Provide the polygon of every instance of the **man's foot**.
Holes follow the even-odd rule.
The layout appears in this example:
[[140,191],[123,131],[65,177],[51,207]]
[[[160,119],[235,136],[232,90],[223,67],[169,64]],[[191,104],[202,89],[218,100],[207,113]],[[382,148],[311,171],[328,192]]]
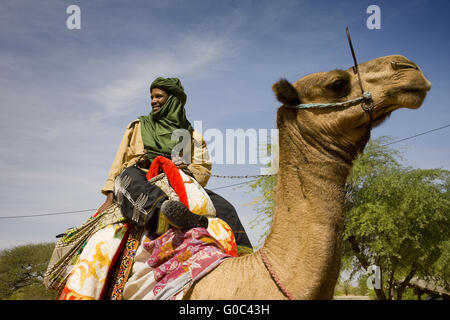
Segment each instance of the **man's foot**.
[[206,217],[192,213],[184,204],[178,201],[172,200],[167,200],[162,203],[161,209],[161,213],[168,219],[170,224],[180,229],[190,229],[198,227],[208,228],[208,220]]

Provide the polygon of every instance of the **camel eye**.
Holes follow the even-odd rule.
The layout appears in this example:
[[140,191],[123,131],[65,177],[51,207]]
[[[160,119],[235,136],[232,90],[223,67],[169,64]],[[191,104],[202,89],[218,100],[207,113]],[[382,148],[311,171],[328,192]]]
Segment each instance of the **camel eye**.
[[332,88],[336,88],[337,89],[341,88],[345,85],[345,81],[341,79],[334,81],[331,85]]
[[332,92],[333,95],[337,97],[342,97],[348,95],[350,87],[349,86],[349,82],[344,79],[340,78],[342,79],[338,79],[332,82],[328,87]]

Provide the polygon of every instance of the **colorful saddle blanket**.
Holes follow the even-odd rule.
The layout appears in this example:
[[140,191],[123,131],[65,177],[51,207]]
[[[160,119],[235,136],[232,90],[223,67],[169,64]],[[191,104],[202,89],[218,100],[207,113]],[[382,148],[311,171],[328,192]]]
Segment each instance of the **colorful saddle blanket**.
[[138,300],[177,300],[182,299],[193,283],[218,266],[223,260],[232,256],[226,253],[219,242],[213,238],[205,228],[194,228],[185,232],[175,229],[171,229],[162,236],[154,240],[144,241],[136,256],[133,273],[125,287],[124,294],[124,299]]
[[[139,279],[140,275],[133,275],[134,282],[137,276],[139,283],[146,282],[145,287],[139,290],[146,290],[145,294],[139,293],[141,299],[181,299],[193,283],[218,265],[225,258],[236,256],[233,252],[223,247],[212,229],[198,228],[191,229],[186,232],[171,228],[163,235],[153,240],[145,238],[136,251],[144,252],[143,266],[138,273],[146,270],[145,280]],[[131,226],[122,222],[107,226],[98,231],[90,238],[73,267],[59,299],[64,300],[89,300],[108,299],[107,280],[117,282],[112,278],[114,271],[112,267],[123,250],[128,237]],[[127,279],[121,279],[123,286],[118,288],[114,294],[114,299],[122,299],[122,295]],[[127,290],[129,298],[135,299],[136,295],[130,292],[136,289]],[[223,231],[227,229],[225,224],[218,228]],[[220,219],[215,218],[209,227]],[[124,274],[129,275],[131,270],[127,270]],[[134,265],[127,266],[131,269]]]

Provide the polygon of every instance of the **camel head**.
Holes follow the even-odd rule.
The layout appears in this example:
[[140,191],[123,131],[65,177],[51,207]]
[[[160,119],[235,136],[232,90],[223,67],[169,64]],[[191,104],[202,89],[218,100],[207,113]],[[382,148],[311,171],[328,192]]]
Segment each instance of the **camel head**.
[[[279,110],[277,116],[278,129],[285,128],[292,130],[298,130],[302,137],[320,145],[320,149],[339,154],[344,159],[350,161],[356,157],[357,153],[362,151],[370,136],[370,117],[362,108],[360,103],[355,103],[343,106],[323,108],[299,109],[288,108],[299,104],[343,102],[360,97],[362,94],[358,79],[352,68],[345,70],[336,70],[311,74],[304,77],[292,84],[283,78],[272,86],[277,98],[283,105]],[[373,127],[378,126],[395,110],[402,108],[418,109],[424,101],[427,91],[431,88],[431,84],[425,77],[417,64],[400,55],[392,55],[375,59],[358,65],[359,70],[364,90],[371,93],[373,100]]]

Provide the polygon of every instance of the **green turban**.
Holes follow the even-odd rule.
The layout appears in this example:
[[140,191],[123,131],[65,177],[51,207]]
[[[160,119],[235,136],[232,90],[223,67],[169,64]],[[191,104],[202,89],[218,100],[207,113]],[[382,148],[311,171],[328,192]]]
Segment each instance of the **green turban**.
[[159,77],[153,81],[150,87],[150,91],[155,88],[160,88],[173,95],[179,99],[183,107],[185,107],[184,106],[186,102],[186,95],[179,79],[177,78],[165,78]]
[[170,157],[173,148],[181,141],[181,137],[175,140],[171,140],[172,132],[177,129],[186,129],[192,134],[193,129],[190,122],[187,120],[184,106],[186,102],[186,95],[179,79],[177,78],[165,78],[159,77],[152,82],[150,89],[150,93],[153,88],[162,89],[168,93],[169,97],[163,106],[156,112],[152,112],[148,115],[139,117],[141,124],[141,134],[148,157],[151,161],[159,155]]

